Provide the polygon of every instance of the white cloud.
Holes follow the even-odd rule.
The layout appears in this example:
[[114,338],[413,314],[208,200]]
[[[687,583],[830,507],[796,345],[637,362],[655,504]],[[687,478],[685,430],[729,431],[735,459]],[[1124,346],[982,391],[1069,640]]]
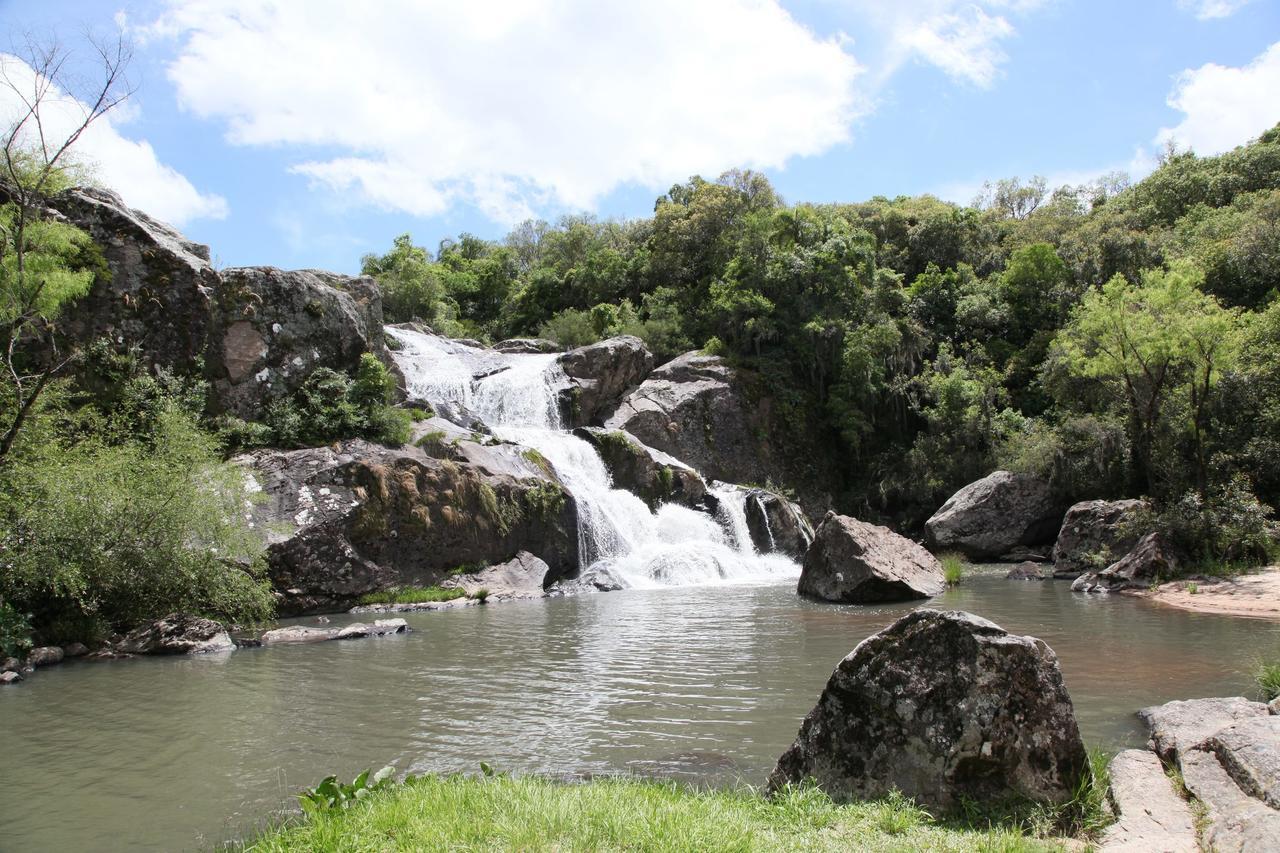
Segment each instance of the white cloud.
[[1228,17],[1252,0],[1178,0],[1179,7],[1192,12],[1198,20],[1208,20]]
[[[217,195],[200,193],[184,175],[160,161],[149,142],[128,139],[117,128],[136,115],[136,107],[126,102],[116,110],[101,117],[88,127],[69,153],[77,163],[88,168],[95,181],[118,191],[129,205],[143,209],[151,215],[179,226],[198,218],[224,218],[228,211],[225,199]],[[0,68],[4,72],[0,84],[0,121],[7,130],[27,112],[14,88],[29,95],[36,81],[35,73],[24,61],[11,55],[0,54]],[[88,108],[60,90],[51,87],[41,105],[41,116],[47,135],[52,139],[65,139],[83,119]]]
[[1280,42],[1276,42],[1245,67],[1226,67],[1211,63],[1181,73],[1168,100],[1168,105],[1186,115],[1176,127],[1161,129],[1155,141],[1162,145],[1171,142],[1180,147],[1188,147],[1202,155],[1216,154],[1247,142],[1280,121]]
[[1008,58],[1001,45],[1017,33],[1008,16],[1027,13],[1043,5],[1046,0],[975,0],[854,0],[850,8],[859,27],[869,27],[882,53],[876,65],[876,76],[881,83],[909,61],[920,61],[935,66],[954,79],[985,88],[991,86],[999,76],[1000,68]]
[[780,167],[793,157],[817,154],[849,138],[851,122],[869,107],[854,85],[862,69],[837,38],[820,38],[798,24],[773,0],[659,0],[625,5],[581,0],[514,0],[484,4],[388,0],[373,14],[348,0],[284,0],[271,4],[232,0],[196,0],[175,5],[152,27],[152,36],[179,38],[178,54],[168,70],[184,109],[226,123],[228,140],[239,145],[289,145],[303,152],[293,171],[364,202],[417,215],[435,214],[460,201],[476,205],[495,218],[511,222],[546,204],[587,209],[613,189],[626,184],[662,189],[695,173],[714,175],[731,166]]

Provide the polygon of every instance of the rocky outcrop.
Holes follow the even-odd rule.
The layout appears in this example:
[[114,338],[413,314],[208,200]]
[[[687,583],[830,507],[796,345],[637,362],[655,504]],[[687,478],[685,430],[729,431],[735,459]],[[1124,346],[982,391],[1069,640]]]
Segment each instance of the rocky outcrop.
[[819,787],[837,801],[879,798],[897,790],[930,808],[951,809],[966,801],[991,802],[1017,798],[1048,804],[1068,803],[1090,769],[1055,654],[1041,640],[1008,634],[997,625],[970,614],[922,609],[911,613],[862,643],[837,666],[815,708],[804,719],[795,743],[781,756],[766,785],[770,793],[813,777]]
[[1158,757],[1148,750],[1129,749],[1119,752],[1109,764],[1110,789],[1109,797],[1118,821],[1106,829],[1100,848],[1109,853],[1199,853],[1194,820],[1188,804],[1176,794]]
[[705,502],[707,486],[698,473],[674,457],[646,445],[624,431],[592,427],[574,429],[574,434],[593,445],[603,460],[615,487],[634,493],[653,509],[663,503],[673,502],[692,507],[701,507]]
[[1270,714],[1266,705],[1236,697],[1173,702],[1139,711],[1139,716],[1149,727],[1152,749],[1180,770],[1186,790],[1202,804],[1209,823],[1201,839],[1207,849],[1226,851],[1267,851],[1280,849],[1280,718]]
[[559,364],[571,382],[570,387],[563,393],[564,407],[571,425],[598,425],[626,394],[642,382],[653,368],[653,356],[641,340],[633,336],[619,336],[572,350],[560,357]]
[[200,654],[232,651],[235,647],[233,641],[223,626],[215,621],[185,613],[174,613],[131,631],[117,646],[116,652],[127,654],[171,655],[176,654]]
[[483,446],[469,442],[458,451],[464,461],[431,458],[421,447],[390,449],[354,439],[330,447],[290,451],[262,451],[238,458],[263,494],[246,512],[265,542],[270,576],[277,592],[280,612],[286,615],[346,609],[364,594],[394,587],[437,585],[461,564],[500,564],[523,549],[547,562],[550,582],[577,572],[576,504],[564,488],[552,475],[514,445]]
[[1061,522],[1061,512],[1047,482],[1030,475],[998,471],[968,485],[953,495],[925,524],[926,543],[935,551],[955,550],[974,560],[993,559],[1020,546],[1033,546],[1051,541]]
[[442,583],[442,587],[463,589],[469,596],[481,590],[486,590],[488,599],[496,601],[540,598],[546,596],[545,587],[550,570],[547,563],[526,551],[521,551],[511,560],[488,567],[477,572],[468,573]]
[[515,338],[501,341],[493,345],[492,349],[504,353],[529,354],[559,352],[564,348],[552,340],[534,338]]
[[295,644],[306,644],[336,640],[345,640],[405,633],[410,630],[406,622],[402,617],[382,620],[377,620],[371,624],[356,622],[341,628],[317,628],[306,626],[290,626],[267,631],[260,638],[259,643],[264,646]]
[[326,367],[346,373],[354,372],[363,353],[370,352],[385,359],[380,293],[371,278],[355,278],[314,270],[284,271],[270,267],[224,269],[217,292],[206,354],[206,369],[218,407],[246,419],[258,417],[271,402],[295,392],[316,367]]
[[270,267],[233,269],[219,273],[212,267],[208,248],[188,240],[170,227],[126,206],[116,193],[88,188],[67,191],[54,200],[53,207],[70,221],[87,231],[101,249],[110,275],[97,277],[89,293],[66,309],[59,329],[84,344],[103,337],[119,350],[134,348],[145,365],[204,376],[211,383],[211,408],[247,418],[257,417],[267,403],[296,389],[313,369],[322,366],[349,372],[364,351],[383,356],[381,297],[373,280],[313,271],[285,272]]
[[655,369],[641,385],[628,395],[603,424],[607,429],[627,431],[647,445],[684,461],[708,478],[737,483],[764,483],[770,479],[783,480],[778,471],[783,467],[774,442],[768,439],[773,431],[771,407],[768,397],[751,392],[739,373],[720,358],[691,351]]
[[1150,507],[1144,500],[1092,500],[1074,504],[1066,512],[1053,549],[1054,575],[1059,578],[1074,578],[1085,572],[1098,570],[1110,564],[1134,547],[1141,533],[1132,529],[1134,520]]
[[1105,592],[1129,589],[1145,589],[1162,576],[1166,578],[1176,573],[1179,561],[1160,533],[1152,532],[1143,537],[1130,552],[1100,572],[1087,572],[1076,578],[1071,587],[1074,592]]
[[798,587],[799,594],[828,601],[851,603],[873,603],[928,598],[946,590],[940,562],[924,548],[886,528],[828,512],[806,554]]

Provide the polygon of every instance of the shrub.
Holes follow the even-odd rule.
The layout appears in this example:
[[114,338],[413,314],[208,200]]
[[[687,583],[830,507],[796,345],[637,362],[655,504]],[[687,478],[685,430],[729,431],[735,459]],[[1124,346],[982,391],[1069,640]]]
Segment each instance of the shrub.
[[1168,535],[1175,546],[1191,558],[1194,569],[1228,566],[1237,569],[1266,563],[1276,552],[1276,527],[1271,518],[1272,510],[1253,495],[1248,480],[1242,475],[1237,475],[1223,485],[1212,490],[1204,498],[1196,491],[1188,492],[1175,502],[1162,508],[1153,519],[1142,519]]
[[479,588],[468,594],[469,598],[476,600],[482,604],[485,602],[490,593],[487,588]]
[[32,614],[36,631],[47,643],[80,640],[103,631],[125,629],[172,611],[185,610],[239,623],[267,619],[274,609],[267,584],[262,579],[258,542],[242,521],[247,496],[243,470],[219,461],[217,439],[199,429],[190,417],[174,407],[158,417],[155,434],[113,445],[94,437],[69,445],[52,439],[29,446],[0,473],[0,550],[7,558],[0,566],[0,597]]
[[25,657],[32,647],[32,627],[26,614],[21,613],[6,601],[0,600],[0,657]]
[[553,316],[541,325],[538,333],[540,337],[552,340],[563,346],[572,348],[596,342],[601,339],[592,318],[592,312],[569,308]]
[[395,390],[395,381],[389,370],[372,354],[364,353],[354,378],[330,368],[316,368],[293,397],[276,401],[267,408],[265,418],[273,443],[281,447],[315,446],[346,438],[362,437],[391,446],[402,446],[412,437],[412,413],[389,405]]

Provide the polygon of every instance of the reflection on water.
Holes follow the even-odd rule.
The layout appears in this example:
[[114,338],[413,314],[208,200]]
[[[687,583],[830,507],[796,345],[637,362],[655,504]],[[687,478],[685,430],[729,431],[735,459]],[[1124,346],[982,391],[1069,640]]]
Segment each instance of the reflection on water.
[[[160,659],[68,664],[43,671],[27,683],[0,691],[3,748],[0,752],[1,849],[8,850],[198,849],[248,832],[300,788],[331,772],[348,775],[393,761],[401,770],[474,771],[482,759],[503,770],[567,773],[639,772],[721,783],[741,779],[758,784],[793,737],[838,659],[909,606],[839,607],[801,602],[788,585],[651,590],[470,608],[431,614],[406,614],[414,634],[315,645],[240,651],[218,658]],[[1065,583],[1027,583],[980,575],[935,600],[931,606],[971,610],[1019,633],[1039,635],[1057,651],[1089,745],[1113,748],[1143,740],[1133,710],[1168,699],[1243,693],[1257,658],[1280,655],[1280,624],[1176,612],[1122,597],[1104,599],[1071,594]]]

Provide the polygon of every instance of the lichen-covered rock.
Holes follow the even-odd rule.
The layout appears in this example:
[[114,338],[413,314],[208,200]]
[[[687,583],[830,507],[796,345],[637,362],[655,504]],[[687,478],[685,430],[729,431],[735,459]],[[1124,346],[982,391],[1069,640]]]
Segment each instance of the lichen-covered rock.
[[886,528],[828,512],[806,554],[798,587],[799,594],[828,601],[851,603],[874,603],[927,598],[945,591],[945,582],[939,561],[924,548]]
[[126,635],[117,646],[117,651],[126,654],[145,654],[160,655],[183,654],[200,654],[231,651],[236,647],[228,633],[222,625],[215,621],[185,613],[173,613],[138,628]]
[[573,426],[599,424],[606,413],[612,410],[624,396],[643,381],[653,368],[654,358],[641,339],[631,336],[619,336],[571,350],[560,357],[559,364],[572,384],[564,393],[564,407],[568,415],[567,421]]
[[287,272],[268,267],[214,271],[207,247],[189,241],[174,229],[126,206],[116,193],[89,188],[70,190],[54,199],[53,208],[74,224],[86,230],[102,250],[110,276],[98,276],[88,294],[68,307],[60,321],[60,330],[82,343],[104,338],[117,349],[133,348],[146,366],[202,375],[211,382],[211,408],[246,418],[257,418],[271,401],[294,391],[317,366],[351,372],[364,351],[385,357],[380,294],[373,280],[316,271]]
[[813,778],[821,789],[838,801],[879,798],[897,790],[930,808],[951,809],[965,801],[992,802],[1015,798],[1050,804],[1068,803],[1090,769],[1054,651],[1038,639],[1009,634],[993,623],[970,614],[922,609],[911,613],[859,644],[836,668],[814,709],[805,717],[795,742],[780,758],[767,783],[769,792]]
[[34,647],[27,657],[27,665],[37,667],[54,665],[62,662],[64,658],[64,653],[62,648],[56,646]]
[[1050,542],[1059,528],[1062,516],[1058,503],[1046,482],[1034,476],[1003,471],[997,471],[957,491],[925,524],[926,543],[935,551],[955,550],[972,559],[979,560],[996,558],[1020,546],[1030,546]]
[[654,509],[660,504],[673,502],[692,507],[703,506],[708,487],[699,474],[679,460],[659,450],[646,446],[635,437],[621,430],[611,430],[595,427],[583,427],[574,430],[574,434],[593,445],[607,468],[614,486],[634,493]]
[[1066,512],[1053,549],[1054,575],[1060,578],[1074,578],[1087,571],[1096,571],[1110,564],[1127,552],[1136,544],[1141,532],[1132,529],[1132,522],[1150,506],[1143,500],[1092,500],[1074,504]]
[[385,356],[380,293],[371,278],[356,278],[313,270],[285,271],[269,267],[227,269],[221,272],[205,359],[216,406],[245,419],[259,417],[270,402],[293,393],[318,366],[349,373],[355,371],[364,352]]
[[418,447],[391,449],[355,439],[329,447],[291,451],[262,451],[238,458],[264,495],[245,509],[251,524],[264,536],[268,565],[282,614],[303,614],[348,608],[363,594],[399,586],[427,586],[439,583],[463,564],[497,564],[524,549],[548,564],[552,580],[574,574],[578,569],[576,503],[554,476],[522,456],[522,449],[512,444],[472,448],[476,461],[437,460]]

